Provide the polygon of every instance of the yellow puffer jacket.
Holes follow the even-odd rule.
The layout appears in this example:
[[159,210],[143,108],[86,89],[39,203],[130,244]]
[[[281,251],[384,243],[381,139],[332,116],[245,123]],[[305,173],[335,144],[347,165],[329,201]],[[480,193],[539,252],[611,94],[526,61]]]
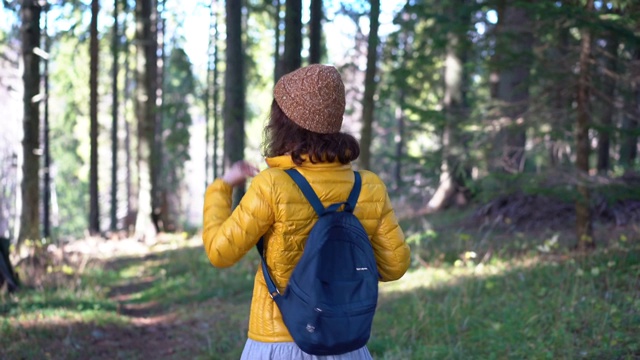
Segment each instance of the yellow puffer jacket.
[[[285,289],[289,278],[303,251],[305,240],[317,218],[316,214],[295,183],[283,170],[295,167],[306,178],[325,206],[346,200],[353,185],[354,176],[350,165],[343,165],[338,162],[313,164],[307,161],[297,168],[288,155],[266,159],[270,168],[259,173],[253,180],[237,208],[231,213],[232,188],[220,179],[215,180],[207,189],[204,202],[203,237],[204,248],[212,264],[217,267],[228,267],[239,261],[245,254],[253,249],[261,236],[265,237],[264,251],[267,264],[273,280],[281,293]],[[395,216],[384,184],[373,172],[360,171],[362,178],[362,188],[354,213],[361,222],[372,242],[378,268],[382,281],[398,280],[407,271],[410,261],[410,252]],[[283,322],[279,309],[268,293],[261,267],[258,267],[254,282],[248,337],[260,342],[289,342],[293,341]]]

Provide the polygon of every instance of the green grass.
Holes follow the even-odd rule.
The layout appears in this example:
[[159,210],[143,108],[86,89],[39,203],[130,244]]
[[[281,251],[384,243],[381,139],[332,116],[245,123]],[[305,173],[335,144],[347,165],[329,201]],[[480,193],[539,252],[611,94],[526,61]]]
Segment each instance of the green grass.
[[[565,235],[552,233],[524,234],[487,229],[471,230],[456,226],[457,220],[444,215],[430,220],[441,225],[438,230],[424,220],[408,227],[414,258],[412,269],[399,281],[382,284],[379,306],[369,347],[375,359],[639,359],[640,355],[640,239],[637,235],[612,234],[606,245],[590,255],[578,255],[568,251]],[[189,246],[185,243],[173,249],[153,252],[143,257],[122,257],[91,263],[82,274],[68,272],[64,281],[37,289],[25,289],[14,296],[0,296],[0,358],[5,359],[147,359],[238,359],[245,341],[253,279],[260,260],[253,251],[232,269],[214,269],[199,246]]]

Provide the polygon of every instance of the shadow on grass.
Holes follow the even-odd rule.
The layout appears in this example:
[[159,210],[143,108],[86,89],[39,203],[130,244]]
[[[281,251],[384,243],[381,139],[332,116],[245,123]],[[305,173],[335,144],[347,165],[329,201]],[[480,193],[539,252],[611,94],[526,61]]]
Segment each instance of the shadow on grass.
[[201,248],[184,247],[141,257],[125,257],[114,259],[87,271],[79,280],[66,288],[24,291],[17,296],[0,302],[0,313],[8,316],[0,321],[0,358],[30,358],[83,359],[121,358],[132,359],[153,357],[182,359],[211,358],[213,354],[224,353],[237,358],[246,338],[249,306],[257,257],[250,256],[233,268],[221,270],[212,267]]
[[640,358],[640,278],[640,249],[633,250],[606,250],[588,257],[567,257],[560,260],[508,266],[503,269],[473,266],[466,269],[469,277],[456,276],[455,280],[431,281],[430,276],[438,276],[433,269],[415,270],[404,279],[409,290],[395,289],[383,292],[369,345],[375,359],[636,359]]
[[[401,280],[383,287],[369,347],[375,359],[552,359],[633,359],[640,356],[637,340],[640,324],[640,250],[608,249],[586,257],[560,256],[552,260],[480,265],[472,260],[457,267],[446,263],[428,269],[418,265]],[[0,323],[0,358],[17,358],[104,359],[108,358],[217,359],[238,359],[245,341],[253,279],[260,260],[252,253],[231,269],[214,269],[200,247],[184,247],[147,256],[115,259],[82,277],[82,283],[67,291],[24,293],[14,301],[14,307]]]

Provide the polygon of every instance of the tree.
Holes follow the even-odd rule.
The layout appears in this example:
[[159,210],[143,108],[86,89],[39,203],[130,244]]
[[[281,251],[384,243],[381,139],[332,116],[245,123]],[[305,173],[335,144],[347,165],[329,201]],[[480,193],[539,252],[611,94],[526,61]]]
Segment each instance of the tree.
[[[628,95],[625,101],[625,109],[622,124],[622,138],[619,152],[620,156],[619,164],[626,170],[632,169],[634,164],[637,159],[638,135],[640,127],[640,81],[636,77],[628,86]],[[636,44],[636,48],[633,52],[633,60],[636,64],[640,64],[640,48]]]
[[138,205],[135,228],[136,237],[151,240],[156,234],[157,230],[152,220],[152,203],[153,193],[152,182],[153,148],[155,131],[156,111],[156,88],[157,44],[154,33],[153,18],[152,20],[154,4],[153,0],[141,0],[136,2],[136,23],[137,59],[136,116],[138,124],[138,132],[137,136],[138,144],[137,152],[138,160]]
[[599,125],[598,138],[597,161],[597,169],[599,173],[606,174],[610,167],[610,151],[611,135],[614,124],[614,120],[615,104],[614,104],[616,85],[618,53],[619,39],[613,32],[609,31],[605,39],[606,45],[604,48],[604,68],[602,74],[602,78],[603,111]]
[[310,11],[309,34],[309,64],[320,63],[322,55],[322,30],[323,8],[323,0],[311,0]]
[[[591,59],[591,46],[592,40],[591,29],[584,25],[581,31],[581,43],[579,64],[577,95],[576,99],[577,105],[576,111],[577,115],[576,124],[576,168],[578,176],[578,182],[577,186],[578,198],[575,204],[576,216],[576,233],[578,241],[578,249],[583,251],[595,247],[592,236],[592,222],[590,206],[590,192],[588,187],[590,146],[589,141],[590,113],[589,105],[590,103],[590,72],[589,67]],[[592,13],[594,8],[594,0],[587,0],[586,9],[587,13]]]
[[163,228],[167,231],[176,231],[179,227],[178,221],[186,211],[181,206],[181,197],[184,187],[184,165],[189,159],[190,130],[192,121],[189,111],[190,104],[188,98],[195,93],[195,82],[188,57],[184,50],[179,48],[173,48],[167,60],[164,83],[164,100],[161,108],[163,115],[163,127],[164,131],[163,140],[163,164],[160,175],[167,189],[172,189],[164,193],[162,199],[164,206],[162,217]]
[[98,28],[99,0],[92,0],[91,5],[90,45],[90,137],[91,142],[90,167],[90,203],[89,226],[89,232],[92,236],[100,233],[99,215],[98,169],[98,65],[99,59],[98,36]]
[[497,103],[497,116],[504,125],[500,128],[495,146],[493,170],[501,169],[509,173],[518,173],[523,171],[525,158],[526,128],[526,113],[528,108],[530,72],[532,55],[533,37],[531,33],[531,23],[528,11],[523,2],[518,2],[514,0],[501,0],[498,11],[499,21],[497,29],[496,52],[495,66],[497,66],[497,85],[495,95],[495,99]]
[[274,47],[274,86],[283,74],[282,70],[283,66],[280,55],[281,55],[280,47],[281,45],[281,15],[280,17],[281,4],[280,0],[274,0],[274,12],[275,32],[274,36],[275,40]]
[[118,191],[118,153],[119,143],[118,139],[119,117],[119,88],[118,84],[119,66],[119,52],[120,44],[119,21],[119,0],[114,0],[114,4],[113,19],[114,19],[111,48],[113,57],[112,72],[112,124],[111,141],[112,145],[111,150],[111,179],[110,224],[110,230],[113,232],[117,231],[118,224],[117,213],[118,201],[117,197]]
[[[227,31],[226,42],[225,94],[224,99],[224,169],[228,169],[232,164],[244,158],[244,149],[245,93],[244,64],[244,47],[242,39],[242,1],[226,1],[226,27]],[[238,204],[244,192],[244,187],[239,187],[234,193],[234,204]]]
[[52,184],[51,173],[52,167],[50,145],[50,129],[49,106],[49,85],[50,41],[50,37],[48,33],[48,15],[49,5],[46,5],[45,11],[44,28],[44,51],[46,55],[44,59],[44,112],[43,116],[44,128],[42,139],[43,143],[44,167],[43,186],[43,237],[47,239],[51,239],[51,195]]
[[[218,178],[218,140],[219,136],[218,123],[218,103],[219,98],[218,75],[219,71],[218,52],[219,47],[218,44],[219,35],[218,28],[218,3],[211,2],[209,18],[210,19],[209,30],[208,61],[205,89],[205,118],[207,119],[206,132],[206,142],[207,146],[205,160],[205,187],[209,184],[210,180],[209,173],[209,166],[211,166],[213,171],[213,179]],[[211,158],[209,156],[209,144],[212,143]],[[211,131],[210,121],[213,121],[213,133],[210,135]],[[213,140],[211,143],[210,139],[212,134]]]
[[466,35],[470,18],[469,8],[467,0],[456,0],[451,2],[447,12],[450,18],[448,26],[446,51],[444,65],[444,86],[443,109],[445,120],[441,141],[442,162],[439,185],[433,196],[428,202],[427,207],[430,211],[436,211],[446,207],[454,196],[459,195],[464,196],[463,192],[465,168],[463,142],[461,138],[461,124],[467,115],[466,89],[468,85],[466,73],[464,66],[466,62],[469,45],[469,41]]
[[23,82],[24,86],[23,104],[24,108],[23,119],[24,136],[22,141],[23,149],[22,180],[21,189],[22,207],[20,221],[20,230],[18,240],[19,246],[26,240],[40,240],[40,234],[39,206],[40,192],[39,185],[40,123],[39,104],[38,100],[40,81],[40,57],[33,51],[40,46],[40,22],[41,8],[37,0],[24,0],[20,9],[21,27],[22,53],[24,64]]
[[379,39],[378,32],[379,24],[380,4],[380,0],[370,0],[371,7],[370,14],[370,25],[367,52],[367,66],[365,74],[365,87],[363,99],[362,128],[360,143],[361,150],[360,155],[360,166],[364,169],[370,169],[371,150],[372,138],[372,130],[374,119],[374,97],[377,85],[376,79],[377,61],[377,57]]
[[302,9],[301,0],[286,0],[285,25],[285,36],[284,53],[282,61],[282,74],[286,74],[301,67],[302,34]]

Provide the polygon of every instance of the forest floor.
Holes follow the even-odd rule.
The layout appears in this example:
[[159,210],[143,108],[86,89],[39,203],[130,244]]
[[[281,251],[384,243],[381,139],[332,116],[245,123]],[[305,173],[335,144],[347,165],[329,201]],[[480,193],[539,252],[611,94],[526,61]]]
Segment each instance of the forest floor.
[[[558,230],[555,226],[559,216],[553,216],[553,223],[522,227],[524,220],[514,221],[507,211],[524,212],[523,205],[498,211],[500,203],[495,203],[493,210],[452,211],[402,220],[414,258],[412,269],[399,281],[382,285],[379,307],[369,348],[376,359],[519,359],[523,358],[596,359],[640,359],[640,233],[640,222],[621,225],[609,222],[597,223],[594,229],[598,249],[591,254],[579,254],[572,250],[571,229]],[[0,294],[0,359],[238,359],[245,341],[253,278],[260,259],[254,251],[231,269],[211,268],[198,236],[161,235],[152,245],[129,239],[84,239],[65,246],[64,251],[51,245],[47,251],[47,263],[21,264],[22,279],[28,279],[24,290],[12,295]],[[564,227],[570,228],[570,214]]]

